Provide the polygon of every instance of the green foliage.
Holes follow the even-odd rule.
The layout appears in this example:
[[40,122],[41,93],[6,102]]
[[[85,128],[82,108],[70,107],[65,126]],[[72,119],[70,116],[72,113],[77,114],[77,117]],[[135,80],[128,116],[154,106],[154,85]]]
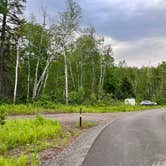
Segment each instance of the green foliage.
[[0,125],[4,125],[5,123],[6,114],[6,110],[4,108],[0,108]]
[[95,93],[91,93],[89,101],[90,104],[95,105],[97,101],[97,98]]
[[[156,67],[143,67],[139,69],[137,68],[127,66],[125,61],[121,61],[117,67],[114,63],[114,60],[112,54],[113,51],[110,44],[108,46],[104,46],[104,38],[96,37],[95,28],[88,28],[83,30],[82,35],[77,38],[76,41],[71,40],[75,31],[78,29],[81,14],[81,10],[78,4],[74,0],[69,0],[65,11],[60,14],[57,23],[50,26],[42,25],[34,21],[34,17],[30,22],[23,21],[22,16],[26,0],[14,1],[1,0],[0,5],[0,20],[6,19],[2,24],[0,31],[2,32],[0,40],[0,64],[3,70],[0,69],[0,100],[2,104],[5,101],[11,101],[13,95],[15,64],[17,51],[18,39],[23,39],[19,50],[20,58],[19,65],[17,97],[17,103],[23,103],[32,101],[32,95],[36,102],[35,105],[51,108],[56,107],[51,103],[64,103],[65,99],[65,86],[68,87],[69,97],[69,104],[92,104],[92,105],[113,103],[119,100],[131,97],[135,97],[139,101],[146,99],[153,100],[161,104],[166,104],[166,63],[164,62]],[[4,108],[7,114],[12,112],[16,113],[25,112],[28,113],[37,112],[31,104],[29,107],[25,106],[17,106],[17,110],[6,105]],[[65,75],[64,62],[65,58],[68,71]],[[33,91],[37,88],[36,93]],[[8,19],[11,21],[9,25]],[[14,28],[11,25],[13,22]]]
[[10,158],[5,158],[1,156],[0,157],[0,165],[3,166],[26,166],[28,163],[28,159],[26,155],[21,155],[18,159]]
[[31,104],[25,104],[27,105],[23,104],[14,105],[10,104],[2,104],[4,105],[0,105],[0,112],[2,112],[2,116],[10,114],[10,115],[13,114],[13,115],[16,114],[34,114],[38,112],[38,108],[35,106]]
[[131,98],[135,97],[133,89],[131,82],[130,83],[127,77],[126,77],[124,78],[123,79],[121,85],[121,98],[123,99],[127,98]]
[[[112,100],[114,99],[108,98],[111,96],[107,96],[104,100],[105,100],[105,102],[101,101],[103,102],[96,101],[97,104],[85,105],[67,105],[59,104],[47,101],[47,103],[45,102],[43,103],[39,101],[31,105],[15,105],[13,108],[13,105],[5,105],[6,110],[8,110],[8,115],[18,115],[27,114],[46,113],[66,113],[79,112],[80,108],[83,108],[83,111],[86,112],[93,113],[98,112],[96,113],[113,112],[121,112],[143,110],[156,108],[160,108],[163,106],[155,106],[149,107],[139,106],[141,105],[134,106],[126,105],[121,102],[117,100]],[[2,106],[4,105],[0,106],[0,107],[4,107]],[[30,110],[28,109],[29,107],[30,109]]]
[[70,92],[69,95],[69,102],[72,104],[82,104],[84,100],[84,97],[85,93],[83,88],[80,88],[78,92],[76,91]]
[[[90,121],[83,121],[82,124],[82,129],[89,128],[91,128],[97,125],[97,123]],[[76,123],[76,127],[79,128],[80,128],[80,123],[78,123],[80,122]]]
[[0,153],[2,154],[8,150],[12,149],[19,146],[29,144],[35,144],[39,141],[40,141],[54,137],[55,138],[60,136],[61,132],[61,127],[59,123],[58,122],[46,119],[40,116],[38,116],[34,119],[19,120],[8,120],[5,125],[0,127],[0,134],[1,132],[0,139]]

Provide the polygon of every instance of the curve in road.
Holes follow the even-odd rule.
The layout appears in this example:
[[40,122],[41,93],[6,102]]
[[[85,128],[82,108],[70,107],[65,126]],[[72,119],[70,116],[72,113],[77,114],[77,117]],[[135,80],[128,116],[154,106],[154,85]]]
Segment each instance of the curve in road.
[[89,151],[82,165],[83,166],[166,166],[166,114],[164,109],[162,110],[148,111],[136,113],[128,116],[123,119],[116,120],[115,122],[106,127],[98,137]]

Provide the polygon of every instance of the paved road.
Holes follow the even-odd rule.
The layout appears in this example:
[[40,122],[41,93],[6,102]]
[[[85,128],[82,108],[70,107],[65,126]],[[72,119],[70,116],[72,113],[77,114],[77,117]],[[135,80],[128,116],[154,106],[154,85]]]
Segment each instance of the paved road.
[[115,121],[103,130],[103,131],[96,140],[93,145],[85,159],[82,166],[166,166],[166,110],[162,109],[164,110],[149,111],[136,113],[128,116],[123,119],[120,119]]

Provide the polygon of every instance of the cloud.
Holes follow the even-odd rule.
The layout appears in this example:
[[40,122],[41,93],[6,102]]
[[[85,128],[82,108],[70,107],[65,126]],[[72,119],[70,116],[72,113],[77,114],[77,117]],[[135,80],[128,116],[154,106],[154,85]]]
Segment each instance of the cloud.
[[[166,7],[166,0],[76,0],[82,8],[83,12],[82,26],[94,26],[99,34],[106,36],[107,42],[112,43],[113,46],[116,63],[120,60],[125,59],[128,65],[133,66],[151,65],[155,65],[166,59],[165,52],[166,54],[166,13],[165,15]],[[26,15],[33,12],[41,23],[41,14],[40,9],[42,5],[47,6],[48,10],[48,13],[55,21],[57,17],[57,12],[64,10],[66,0],[28,0],[28,5]]]
[[146,38],[138,40],[133,41],[121,41],[113,40],[112,38],[106,37],[106,43],[112,43],[113,51],[114,49],[114,54],[115,62],[118,64],[119,61],[124,60],[127,62],[128,66],[139,66],[137,67],[146,66],[156,66],[163,61],[166,61],[166,37],[158,37]]

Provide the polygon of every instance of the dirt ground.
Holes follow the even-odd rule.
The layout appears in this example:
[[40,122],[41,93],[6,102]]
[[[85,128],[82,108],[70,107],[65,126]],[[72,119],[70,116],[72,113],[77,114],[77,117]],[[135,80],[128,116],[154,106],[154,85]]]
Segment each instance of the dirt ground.
[[[83,113],[82,116],[83,121],[90,121],[100,123],[104,122],[108,122],[113,119],[115,119],[121,116],[124,116],[131,113]],[[78,113],[66,113],[62,114],[41,114],[45,117],[50,119],[54,119],[58,121],[64,125],[68,125],[79,122],[79,120],[80,114]],[[16,116],[8,116],[8,119],[20,119],[33,118],[36,116],[34,115],[18,115]]]

